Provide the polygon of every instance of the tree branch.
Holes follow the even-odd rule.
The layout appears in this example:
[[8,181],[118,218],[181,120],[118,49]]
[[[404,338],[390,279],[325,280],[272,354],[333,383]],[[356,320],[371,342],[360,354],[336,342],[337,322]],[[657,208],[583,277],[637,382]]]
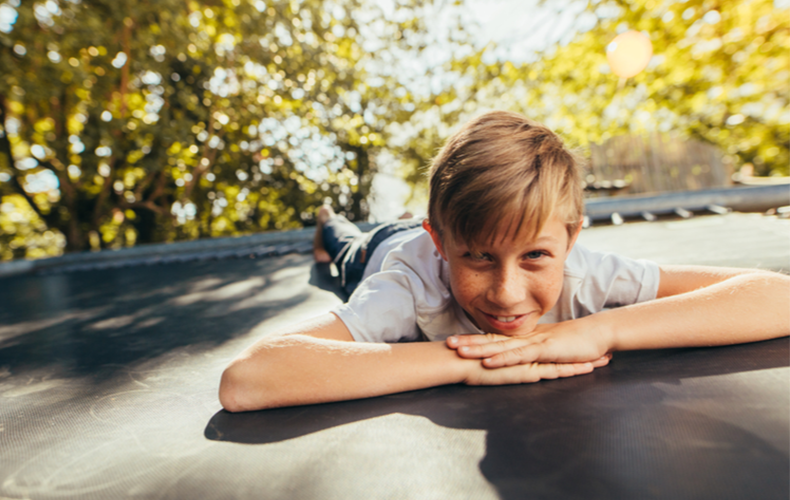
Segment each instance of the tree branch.
[[167,215],[172,217],[169,211],[157,205],[149,200],[150,201],[145,201],[129,203],[123,202],[120,204],[123,209],[131,209],[140,208],[149,210],[160,215]]
[[121,78],[120,89],[121,101],[120,118],[124,118],[127,107],[126,95],[129,79],[129,70],[131,63],[131,52],[130,43],[131,29],[135,22],[130,18],[126,17],[123,22],[124,24],[122,35],[122,46],[127,58],[126,62],[121,69]]
[[148,174],[138,185],[134,192],[135,198],[138,199],[143,199],[143,193],[151,183],[160,171],[153,171]]
[[[164,194],[165,183],[166,181],[166,177],[162,171],[158,171],[157,185],[149,196],[147,200],[144,200],[144,202],[149,202],[155,205],[157,199]],[[159,207],[166,211],[168,209],[165,207]],[[169,211],[166,212],[169,213]]]
[[39,165],[53,172],[58,179],[62,189],[61,190],[65,197],[70,210],[75,197],[75,193],[74,188],[69,181],[68,178],[65,167],[59,159],[56,157],[49,160],[43,160],[39,161]]
[[[190,199],[191,194],[196,184],[209,167],[216,157],[216,150],[210,150],[208,143],[204,143],[201,159],[198,164],[193,170],[193,178],[185,187],[181,200],[184,201]],[[209,119],[207,127],[207,131],[213,129],[214,119],[213,114],[210,108],[209,113]],[[221,139],[224,134],[224,129],[223,129],[216,134]],[[203,165],[203,159],[208,159],[207,165]]]
[[112,183],[113,172],[115,171],[115,158],[110,163],[110,173],[105,179],[98,197],[94,210],[92,221],[92,225],[94,229],[98,228],[99,223],[102,213],[102,209],[109,195],[109,193]]
[[0,95],[0,123],[3,128],[3,134],[0,138],[0,152],[6,155],[8,164],[11,169],[11,176],[12,184],[16,190],[27,202],[40,218],[46,222],[47,218],[35,202],[32,197],[27,193],[18,177],[19,171],[16,166],[10,141],[8,137],[8,133],[6,124],[7,116],[7,110],[5,97]]

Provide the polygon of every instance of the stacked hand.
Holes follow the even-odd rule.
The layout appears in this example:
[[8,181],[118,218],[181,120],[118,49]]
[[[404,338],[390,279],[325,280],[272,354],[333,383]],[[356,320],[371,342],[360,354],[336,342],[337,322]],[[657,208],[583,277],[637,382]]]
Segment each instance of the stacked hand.
[[535,382],[539,380],[573,376],[588,373],[599,367],[605,366],[611,358],[607,342],[602,340],[602,336],[581,330],[570,322],[548,325],[539,325],[531,333],[521,336],[508,336],[493,334],[456,335],[448,338],[446,344],[464,359],[482,359],[479,369],[473,371],[466,380],[467,385],[491,385]]

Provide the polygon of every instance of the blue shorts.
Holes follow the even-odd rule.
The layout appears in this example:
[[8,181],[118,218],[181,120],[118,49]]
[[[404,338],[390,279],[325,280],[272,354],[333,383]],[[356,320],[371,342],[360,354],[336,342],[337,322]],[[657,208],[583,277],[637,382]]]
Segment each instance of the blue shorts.
[[399,232],[419,227],[422,223],[421,219],[406,219],[380,225],[365,234],[355,225],[341,215],[335,215],[323,226],[322,237],[324,247],[338,268],[342,289],[350,296],[359,284],[364,273],[367,259],[384,240]]

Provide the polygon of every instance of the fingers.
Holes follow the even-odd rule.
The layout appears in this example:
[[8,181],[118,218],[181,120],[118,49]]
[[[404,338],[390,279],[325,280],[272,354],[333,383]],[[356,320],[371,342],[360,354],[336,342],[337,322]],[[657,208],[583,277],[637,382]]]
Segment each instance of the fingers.
[[491,369],[533,364],[537,362],[544,363],[591,363],[592,368],[605,366],[612,357],[608,354],[601,356],[601,346],[589,342],[582,342],[574,338],[559,338],[541,333],[527,337],[508,337],[494,334],[453,336],[447,339],[448,347],[455,348],[458,356],[467,359],[481,359],[483,367]]
[[[465,344],[459,345],[455,348],[459,356],[468,359],[476,359],[489,358],[508,351],[517,349],[535,343],[536,339],[532,338],[496,336],[490,340],[474,339],[464,340]],[[535,361],[530,359],[525,359],[524,362]],[[479,337],[487,337],[484,335],[479,335]]]
[[[486,353],[477,357],[484,358],[482,362],[485,367],[490,368],[498,368],[531,363],[536,361],[541,357],[540,361],[547,362],[556,361],[553,359],[548,359],[541,344],[525,343],[516,342],[512,348],[506,347],[497,351]],[[465,353],[459,351],[459,354],[463,356]]]
[[535,372],[526,378],[537,377],[535,381],[560,378],[564,378],[591,373],[596,368],[604,366],[608,363],[611,358],[611,354],[608,354],[592,362],[554,363],[532,363],[515,367],[500,368],[499,370],[521,369]]
[[530,344],[520,347],[502,352],[482,360],[482,364],[487,368],[499,368],[512,366],[516,365],[533,363],[538,361],[542,363],[558,363],[562,365],[584,363],[590,363],[593,368],[605,366],[609,363],[611,357],[610,353],[590,361],[580,361],[598,355],[590,353],[586,355],[576,356],[576,359],[569,358],[553,353],[550,349],[546,349],[544,344]]
[[489,344],[509,339],[507,336],[490,333],[486,334],[477,334],[455,335],[451,336],[446,339],[446,345],[452,349],[456,349],[462,346],[472,346]]
[[594,368],[598,368],[604,366],[606,366],[612,358],[612,353],[608,353],[606,354],[600,358],[591,362]]
[[544,380],[570,377],[591,372],[593,369],[591,363],[580,363],[558,364],[550,363],[548,364],[537,364],[537,369],[541,380]]
[[488,368],[499,368],[536,362],[549,363],[559,362],[563,363],[586,362],[592,362],[597,367],[606,365],[611,356],[607,355],[601,356],[600,346],[579,344],[571,345],[551,337],[537,336],[533,337],[515,337],[502,341],[479,345],[462,346],[457,349],[457,353],[460,357],[468,359],[482,359],[483,365]]
[[590,362],[585,362],[581,363],[559,364],[554,364],[557,368],[558,372],[558,376],[563,378],[568,377],[590,373],[595,369],[594,365]]
[[542,380],[547,380],[571,377],[591,373],[596,367],[594,362],[578,362],[576,363],[531,363],[495,369],[489,369],[483,368],[477,377],[466,381],[468,385],[498,385],[532,383]]

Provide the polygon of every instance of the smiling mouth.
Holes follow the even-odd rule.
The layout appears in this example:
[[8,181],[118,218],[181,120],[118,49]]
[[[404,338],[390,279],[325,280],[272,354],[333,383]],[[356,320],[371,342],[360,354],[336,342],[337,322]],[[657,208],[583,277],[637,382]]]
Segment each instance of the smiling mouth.
[[529,315],[525,314],[505,316],[495,315],[487,313],[484,313],[486,317],[487,317],[491,320],[498,322],[496,323],[507,324],[515,323]]

